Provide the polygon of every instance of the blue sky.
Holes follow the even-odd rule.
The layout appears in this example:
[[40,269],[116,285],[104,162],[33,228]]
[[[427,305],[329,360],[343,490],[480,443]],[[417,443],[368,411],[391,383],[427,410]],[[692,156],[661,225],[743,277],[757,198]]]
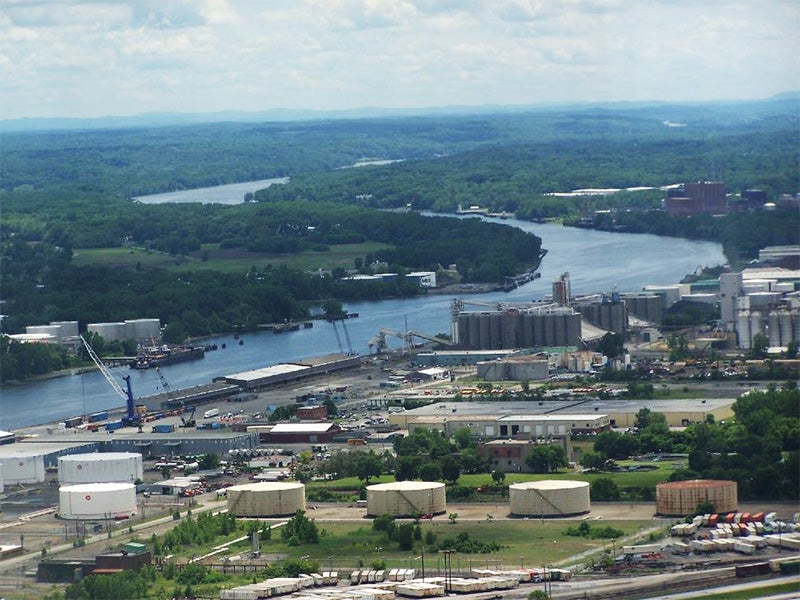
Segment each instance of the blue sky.
[[387,108],[559,102],[646,100],[687,101],[761,98],[800,87],[800,3],[796,0],[303,0],[146,0],[122,1],[0,0],[0,118],[39,117],[88,117],[156,112],[208,112],[222,110]]

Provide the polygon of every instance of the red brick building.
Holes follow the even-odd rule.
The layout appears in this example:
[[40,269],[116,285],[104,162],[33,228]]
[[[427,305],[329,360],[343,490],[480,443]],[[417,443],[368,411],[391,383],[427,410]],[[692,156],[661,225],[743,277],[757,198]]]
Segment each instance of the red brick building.
[[686,183],[682,187],[669,191],[665,200],[665,208],[667,213],[677,215],[712,214],[725,214],[727,210],[725,184],[721,182],[703,182]]

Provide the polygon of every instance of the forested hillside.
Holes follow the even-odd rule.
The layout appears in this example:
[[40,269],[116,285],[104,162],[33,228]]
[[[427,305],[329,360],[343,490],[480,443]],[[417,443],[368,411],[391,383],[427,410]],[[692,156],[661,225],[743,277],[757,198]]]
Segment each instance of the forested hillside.
[[[463,282],[497,282],[536,265],[547,242],[509,227],[475,220],[422,218],[415,210],[451,212],[460,204],[514,212],[521,218],[561,218],[574,223],[602,208],[620,209],[588,223],[594,227],[721,240],[732,253],[747,257],[763,245],[796,241],[797,216],[794,212],[731,216],[724,219],[673,219],[657,211],[662,195],[658,189],[579,199],[546,195],[578,188],[658,186],[705,178],[722,178],[731,192],[760,187],[771,197],[799,191],[800,113],[794,100],[716,105],[666,105],[560,108],[485,114],[282,123],[229,123],[102,130],[3,133],[0,145],[0,202],[2,206],[0,286],[4,307],[3,332],[18,332],[28,325],[63,319],[90,321],[117,320],[154,314],[172,325],[173,335],[197,335],[307,315],[309,304],[352,298],[374,298],[421,293],[404,282],[348,287],[336,278],[268,264],[269,257],[334,254],[346,245],[358,270],[438,270],[454,263]],[[130,200],[136,195],[274,177],[287,175],[291,182],[256,193],[255,202],[232,206],[191,204],[146,205]],[[121,252],[174,257],[172,264],[142,261],[115,264]],[[74,263],[73,251],[96,249],[93,261]],[[388,165],[346,168],[363,159],[399,161]],[[225,253],[237,256],[236,269],[222,268]],[[342,263],[332,263],[327,272],[343,275]]]

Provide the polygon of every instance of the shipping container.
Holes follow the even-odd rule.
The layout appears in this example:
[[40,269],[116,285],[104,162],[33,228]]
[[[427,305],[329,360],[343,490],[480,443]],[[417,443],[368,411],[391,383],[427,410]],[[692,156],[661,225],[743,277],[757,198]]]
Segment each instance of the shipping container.
[[108,412],[100,412],[90,415],[88,419],[90,423],[107,420],[109,415],[108,416]]
[[175,424],[160,424],[152,426],[152,433],[173,433],[175,430]]
[[111,422],[106,424],[105,427],[106,431],[115,431],[120,429],[124,426],[122,421],[114,421],[116,422]]
[[719,518],[719,514],[712,514],[709,519],[709,521],[708,525],[712,527],[716,526],[718,522]]

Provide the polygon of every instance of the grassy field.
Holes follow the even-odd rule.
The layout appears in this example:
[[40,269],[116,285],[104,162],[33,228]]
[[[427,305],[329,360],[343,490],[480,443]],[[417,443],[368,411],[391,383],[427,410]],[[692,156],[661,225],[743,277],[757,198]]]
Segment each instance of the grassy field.
[[[485,554],[455,554],[452,560],[452,569],[472,567],[481,568],[500,564],[507,567],[536,566],[558,562],[579,553],[594,549],[611,548],[611,540],[594,540],[563,535],[568,525],[562,522],[528,520],[522,521],[448,522],[421,523],[423,540],[429,530],[433,531],[438,542],[466,533],[473,539],[483,542],[496,542],[502,545],[501,551]],[[290,558],[308,557],[319,562],[324,569],[331,561],[336,569],[355,568],[360,564],[368,567],[372,562],[384,559],[389,568],[420,568],[421,542],[415,542],[414,552],[400,550],[397,543],[389,541],[383,533],[373,531],[371,520],[364,523],[323,523],[318,525],[322,534],[319,545],[288,546],[274,539],[261,545],[263,554],[277,553]],[[631,535],[651,525],[652,521],[603,521],[602,526],[611,526]],[[426,569],[435,569],[440,557],[432,552],[426,559]]]
[[348,244],[331,247],[329,251],[323,252],[307,251],[295,254],[252,253],[237,249],[220,249],[218,244],[205,244],[200,251],[188,257],[171,255],[137,248],[113,248],[81,249],[74,252],[73,263],[80,265],[99,264],[112,266],[136,268],[148,268],[159,267],[186,270],[213,270],[225,272],[247,272],[251,267],[282,266],[303,270],[332,269],[336,267],[354,268],[354,259],[390,246],[384,244],[367,242],[359,244]]
[[[620,488],[639,487],[655,487],[656,484],[667,480],[676,467],[672,462],[649,462],[643,463],[636,461],[618,461],[619,466],[625,467],[637,464],[644,464],[657,466],[657,470],[649,471],[630,471],[602,473],[580,473],[572,471],[563,471],[556,473],[545,474],[511,473],[506,474],[504,485],[524,482],[551,479],[565,479],[591,482],[601,477],[611,478]],[[357,490],[363,483],[356,478],[352,477],[332,481],[308,483],[309,487],[323,487],[333,490]],[[462,474],[457,483],[461,486],[476,488],[482,485],[493,485],[491,474]],[[394,482],[394,478],[389,475],[384,475],[379,478],[370,479],[370,484]]]

